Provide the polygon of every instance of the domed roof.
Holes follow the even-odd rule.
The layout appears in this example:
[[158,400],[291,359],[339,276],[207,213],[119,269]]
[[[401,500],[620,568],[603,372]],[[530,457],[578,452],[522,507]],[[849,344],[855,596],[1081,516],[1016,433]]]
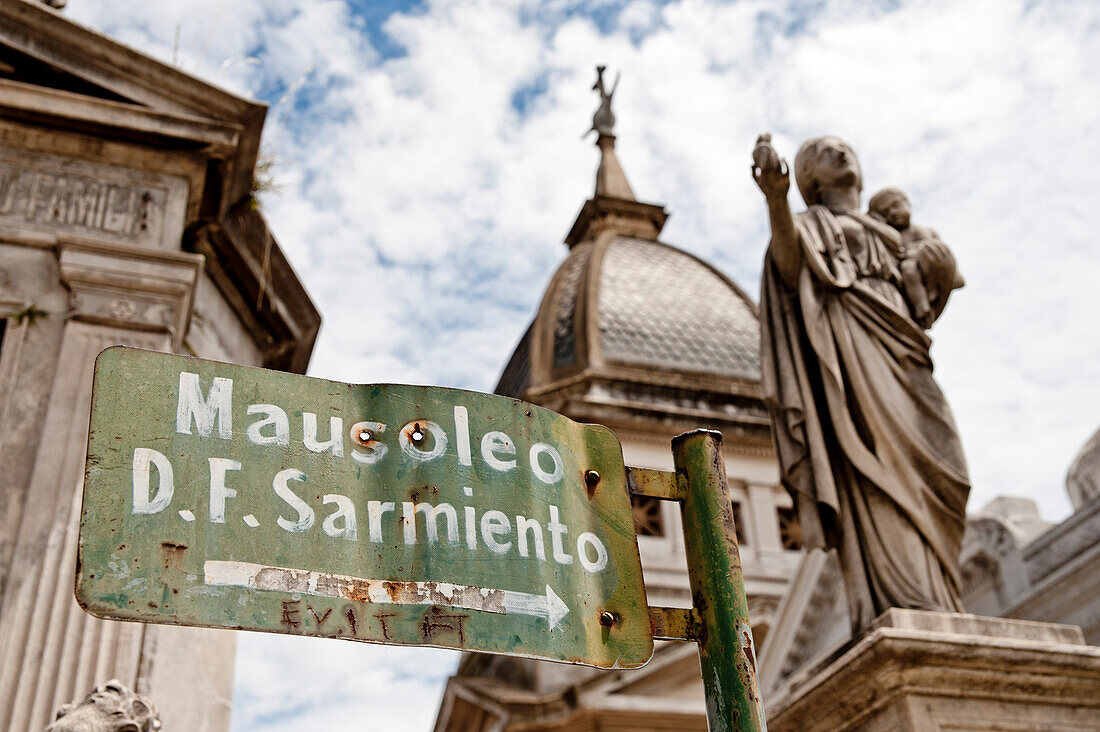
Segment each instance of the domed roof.
[[597,369],[606,375],[643,376],[651,383],[661,371],[689,378],[694,375],[756,382],[760,379],[758,315],[753,303],[735,284],[698,258],[662,242],[623,235],[609,235],[576,245],[551,280],[538,313],[504,374],[498,390],[519,396],[530,387],[553,382],[585,369]]
[[600,343],[605,358],[612,361],[684,371],[693,371],[758,380],[760,376],[759,351],[759,321],[753,305],[739,288],[708,265],[681,250],[656,242],[618,236],[609,243],[600,265],[598,293],[598,323]]
[[755,305],[734,283],[700,259],[657,240],[668,215],[663,206],[637,201],[615,154],[610,99],[597,72],[602,105],[593,120],[600,156],[593,197],[585,202],[564,241],[571,251],[551,280],[536,316],[515,350],[496,387],[496,393],[531,401],[575,419],[635,430],[674,432],[705,426],[738,436],[739,449],[771,450],[769,419],[760,393],[759,322]]

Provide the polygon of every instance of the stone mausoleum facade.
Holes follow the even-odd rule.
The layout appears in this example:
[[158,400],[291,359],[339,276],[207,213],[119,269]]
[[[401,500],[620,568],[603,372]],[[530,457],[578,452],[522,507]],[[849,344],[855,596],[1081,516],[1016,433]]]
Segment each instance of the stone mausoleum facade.
[[79,609],[72,593],[93,361],[104,347],[119,344],[296,372],[305,371],[321,319],[254,204],[252,189],[266,107],[222,91],[71,22],[39,2],[8,0],[0,4],[0,416],[0,629],[0,730],[41,732],[62,704],[83,698],[95,685],[115,677],[159,706],[165,729],[201,732],[228,730],[235,642],[233,632],[98,620]]

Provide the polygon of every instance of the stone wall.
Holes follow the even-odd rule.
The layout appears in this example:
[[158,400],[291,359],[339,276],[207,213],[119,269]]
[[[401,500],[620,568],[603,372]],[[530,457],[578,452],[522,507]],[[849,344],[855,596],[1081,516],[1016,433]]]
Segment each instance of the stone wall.
[[[7,316],[0,351],[0,406],[6,427],[0,446],[8,466],[0,490],[4,519],[0,527],[0,720],[9,729],[42,729],[55,708],[81,695],[96,682],[115,677],[155,698],[167,719],[194,731],[227,728],[234,640],[230,633],[162,628],[95,619],[78,609],[72,591],[93,364],[101,349],[116,344],[220,358],[258,365],[258,350],[204,274],[202,256],[180,251],[189,183],[184,177],[34,150],[1,147],[0,152],[0,317]],[[202,327],[189,336],[201,292]],[[205,670],[188,677],[189,668]]]
[[0,179],[0,454],[5,469],[0,472],[0,730],[41,731],[62,704],[81,700],[96,685],[114,677],[158,706],[166,729],[209,732],[228,730],[235,643],[233,632],[119,622],[92,617],[77,606],[73,590],[93,367],[100,350],[116,344],[303,372],[321,319],[249,197],[266,107],[224,92],[73,23],[36,2],[13,0],[0,5]]

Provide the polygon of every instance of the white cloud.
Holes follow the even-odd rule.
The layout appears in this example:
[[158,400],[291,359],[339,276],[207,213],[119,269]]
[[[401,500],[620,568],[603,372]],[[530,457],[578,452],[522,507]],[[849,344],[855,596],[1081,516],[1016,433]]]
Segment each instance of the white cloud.
[[[1061,481],[1068,461],[1100,421],[1100,286],[1092,199],[1100,188],[1100,5],[1091,2],[1035,3],[1013,0],[955,3],[948,0],[872,4],[690,0],[601,4],[597,21],[575,14],[582,3],[433,0],[422,9],[390,17],[383,30],[404,55],[382,58],[344,3],[291,0],[258,3],[199,0],[178,4],[71,0],[69,14],[168,61],[178,27],[180,65],[235,89],[277,100],[298,82],[297,108],[274,108],[266,140],[277,147],[276,175],[284,191],[263,201],[275,232],[326,317],[310,373],[349,381],[430,383],[488,390],[537,305],[544,286],[566,249],[559,243],[592,185],[596,152],[578,139],[594,108],[590,68],[598,61],[624,73],[616,98],[620,158],[640,199],[664,203],[672,212],[665,239],[708,259],[755,294],[767,234],[763,204],[747,173],[755,134],[769,129],[789,158],[807,136],[831,131],[847,138],[861,154],[868,193],[890,183],[911,192],[917,221],[934,225],[954,249],[968,281],[933,332],[938,377],[954,408],[971,466],[974,509],[1002,492],[1034,497],[1050,519],[1068,512]],[[376,681],[390,672],[372,649],[251,636],[241,641],[238,729],[255,709],[306,687],[321,700],[330,692],[313,686],[325,667],[361,662]],[[286,683],[259,675],[272,657],[286,657]],[[350,691],[331,709],[353,709],[356,697]],[[434,695],[409,680],[406,694]],[[426,725],[435,707],[424,703],[419,710]],[[523,115],[511,105],[517,94],[527,102]],[[379,651],[398,668],[397,651]]]
[[233,730],[261,730],[265,732],[311,732],[315,730],[355,730],[363,732],[387,732],[430,728],[438,709],[444,683],[454,668],[456,653],[437,649],[367,645],[338,640],[239,633],[236,672],[238,682],[233,711]]

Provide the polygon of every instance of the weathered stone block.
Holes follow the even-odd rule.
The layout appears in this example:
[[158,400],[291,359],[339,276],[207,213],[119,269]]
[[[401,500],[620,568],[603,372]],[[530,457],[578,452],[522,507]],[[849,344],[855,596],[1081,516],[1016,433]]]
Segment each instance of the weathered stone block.
[[1093,730],[1100,718],[1100,648],[1085,645],[1079,627],[958,614],[891,609],[875,620],[870,630],[819,664],[793,678],[790,693],[770,706],[768,717],[771,732],[795,731],[864,732],[917,732],[1037,730]]

